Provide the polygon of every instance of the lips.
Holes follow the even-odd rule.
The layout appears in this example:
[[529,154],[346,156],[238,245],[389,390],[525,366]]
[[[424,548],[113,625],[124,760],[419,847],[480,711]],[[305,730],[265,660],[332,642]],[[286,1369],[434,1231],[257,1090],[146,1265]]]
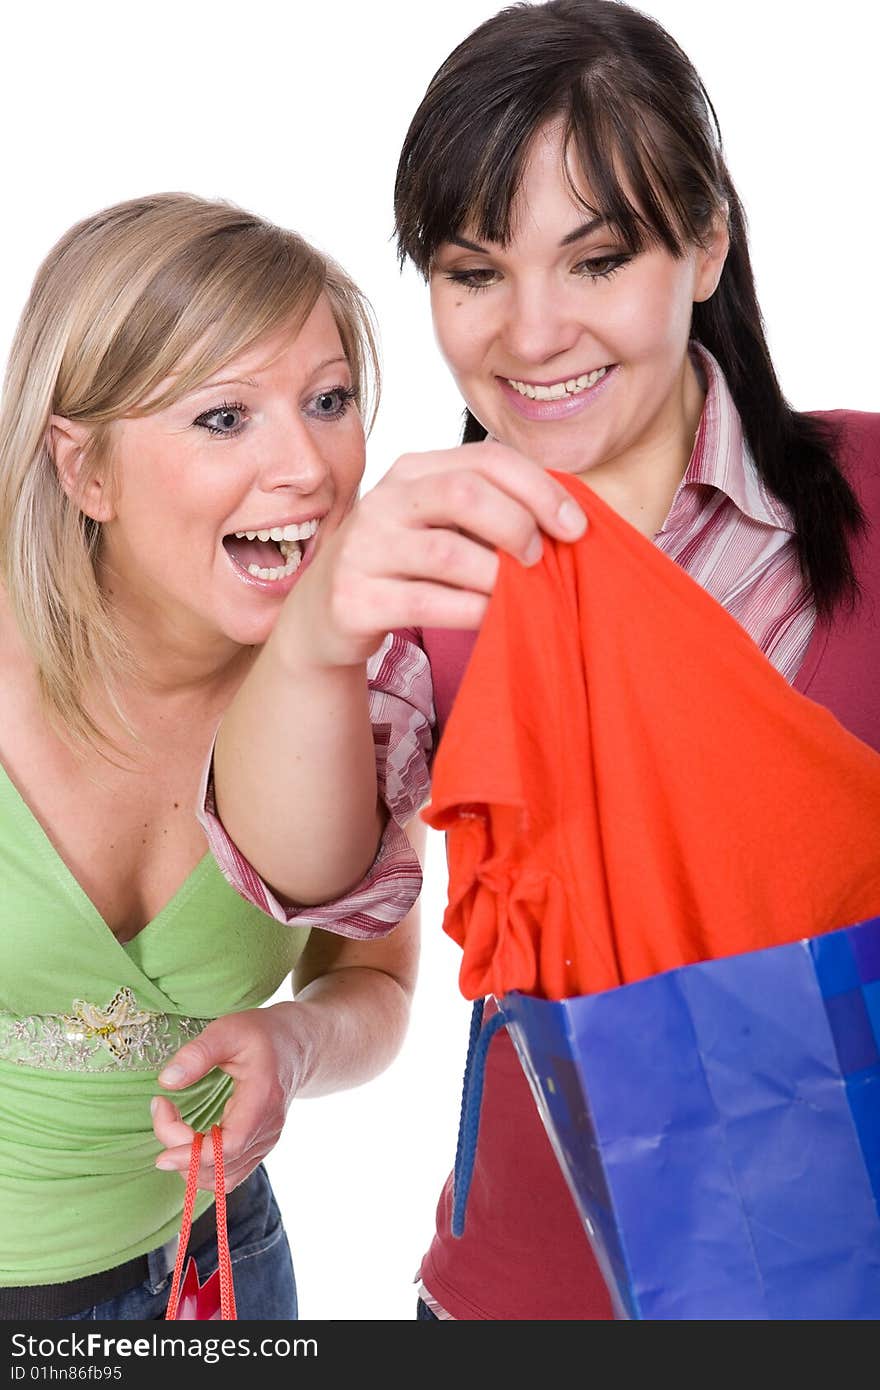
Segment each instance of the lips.
[[223,536],[223,547],[238,572],[261,584],[275,585],[292,579],[314,547],[313,542],[320,524],[316,517],[306,522],[238,531]]
[[570,377],[555,383],[529,383],[510,378],[497,377],[501,394],[515,413],[530,421],[543,422],[563,420],[588,408],[603,395],[617,376],[619,364],[611,364],[575,378]]
[[530,399],[545,400],[563,399],[567,396],[576,396],[596,385],[611,367],[607,364],[591,371],[551,383],[536,383],[507,378],[508,384],[522,396]]

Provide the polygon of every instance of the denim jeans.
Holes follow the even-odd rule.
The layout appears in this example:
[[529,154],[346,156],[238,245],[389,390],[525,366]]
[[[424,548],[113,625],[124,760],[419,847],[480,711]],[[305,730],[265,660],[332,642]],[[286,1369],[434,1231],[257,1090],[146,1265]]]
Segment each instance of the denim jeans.
[[423,1300],[419,1298],[417,1305],[416,1320],[439,1320],[433,1312]]
[[[294,1320],[298,1317],[296,1288],[290,1252],[280,1215],[265,1169],[261,1166],[248,1182],[253,1193],[245,1209],[227,1223],[238,1320]],[[121,1295],[72,1315],[64,1320],[161,1320],[165,1317],[173,1271],[173,1257],[165,1246],[149,1254],[150,1275],[142,1284]],[[195,1257],[201,1283],[218,1267],[216,1234],[197,1248],[187,1252]]]

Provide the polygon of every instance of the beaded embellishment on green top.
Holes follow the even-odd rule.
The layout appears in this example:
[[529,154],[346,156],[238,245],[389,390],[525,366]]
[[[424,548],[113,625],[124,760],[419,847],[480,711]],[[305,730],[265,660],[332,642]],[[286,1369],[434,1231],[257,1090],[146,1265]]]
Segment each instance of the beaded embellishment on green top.
[[25,1066],[60,1071],[84,1072],[127,1071],[155,1071],[188,1040],[197,1036],[209,1021],[185,1016],[146,1011],[138,1008],[131,988],[122,987],[104,1007],[82,1000],[73,1001],[71,1013],[19,1016],[0,1010],[0,1059]]

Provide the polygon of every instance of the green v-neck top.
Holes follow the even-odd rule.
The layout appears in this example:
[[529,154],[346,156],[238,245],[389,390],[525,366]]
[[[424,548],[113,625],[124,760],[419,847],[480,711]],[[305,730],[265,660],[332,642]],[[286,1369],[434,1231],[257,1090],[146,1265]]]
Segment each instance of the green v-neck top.
[[[305,945],[309,930],[278,923],[247,903],[231,888],[207,853],[162,911],[129,942],[120,943],[64,863],[4,770],[0,767],[0,1287],[62,1282],[107,1269],[163,1244],[178,1232],[185,1188],[179,1174],[158,1172],[153,1165],[160,1147],[153,1133],[149,1108],[164,1061],[215,1017],[262,1004],[285,981]],[[220,1117],[233,1083],[217,1070],[173,1097],[187,1122],[203,1132]],[[211,1193],[199,1193],[197,1212],[211,1205]]]

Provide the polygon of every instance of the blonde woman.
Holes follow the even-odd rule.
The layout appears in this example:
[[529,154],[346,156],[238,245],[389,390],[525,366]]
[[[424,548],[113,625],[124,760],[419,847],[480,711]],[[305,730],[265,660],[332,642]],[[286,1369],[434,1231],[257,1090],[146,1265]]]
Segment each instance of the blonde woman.
[[[164,194],[110,208],[70,229],[41,266],[11,350],[0,431],[0,1317],[158,1319],[164,1311],[184,1191],[177,1171],[161,1159],[149,1112],[164,1143],[223,1118],[231,1239],[240,1317],[295,1318],[296,1294],[288,1245],[261,1160],[276,1141],[290,1100],[361,1082],[388,1064],[403,1036],[415,966],[412,920],[385,939],[370,940],[404,917],[418,889],[418,861],[392,819],[380,842],[372,736],[366,705],[355,758],[370,771],[353,834],[335,808],[355,795],[350,764],[340,768],[304,707],[297,736],[322,758],[321,786],[308,788],[285,766],[291,820],[321,827],[284,884],[294,908],[273,898],[274,920],[247,903],[226,883],[205,843],[224,843],[205,772],[214,730],[295,585],[351,506],[364,465],[363,403],[375,358],[365,302],[341,270],[296,236],[227,205]],[[188,1039],[190,1059],[223,1056],[226,1065],[176,1093],[177,1107],[158,1095],[157,1074]],[[216,1263],[210,1190],[199,1194],[193,1243],[203,1279]],[[297,1000],[259,1008],[295,970]],[[350,889],[344,905],[307,908]]]

